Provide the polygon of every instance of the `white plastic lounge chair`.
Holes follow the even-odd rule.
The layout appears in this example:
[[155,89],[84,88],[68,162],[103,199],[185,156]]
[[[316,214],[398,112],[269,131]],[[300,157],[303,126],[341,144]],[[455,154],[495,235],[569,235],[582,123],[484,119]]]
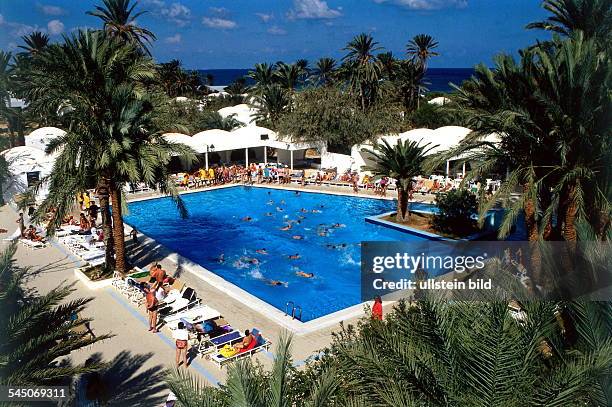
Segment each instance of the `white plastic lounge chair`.
[[168,327],[168,328],[172,330],[177,329],[179,323],[181,319],[185,320],[191,324],[197,324],[209,320],[218,318],[222,315],[218,311],[213,308],[206,305],[200,305],[200,306],[184,311],[178,313],[168,317],[164,319],[164,321]]
[[39,249],[47,247],[45,242],[38,241],[34,241],[27,239],[20,239],[19,241],[25,246],[30,249]]
[[[243,349],[234,355],[229,357],[224,356],[218,352],[212,356],[211,355],[211,360],[221,369],[223,365],[241,358],[249,356],[249,357],[260,351],[269,349],[271,342],[262,336],[260,332],[256,329],[252,329],[251,332],[255,338],[255,342],[252,348]],[[240,339],[230,344],[232,345],[242,340]]]
[[19,228],[17,228],[15,232],[11,235],[3,239],[3,241],[9,241],[11,242],[21,237],[21,232]]

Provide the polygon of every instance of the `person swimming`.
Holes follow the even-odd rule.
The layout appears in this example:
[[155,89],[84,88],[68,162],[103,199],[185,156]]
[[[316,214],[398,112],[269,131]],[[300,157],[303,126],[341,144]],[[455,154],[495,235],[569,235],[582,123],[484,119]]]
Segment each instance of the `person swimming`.
[[286,203],[283,199],[282,201],[281,199],[280,204],[284,204],[283,205]]
[[298,196],[300,195],[300,191],[295,191],[295,195]]
[[264,248],[256,250],[256,253],[261,254],[267,255],[268,253],[266,249]]
[[287,231],[291,229],[292,227],[292,226],[290,223],[286,225],[283,227],[279,229],[282,231]]
[[344,224],[336,223],[331,226],[334,228],[341,228],[347,226]]
[[304,213],[308,213],[310,211],[306,210],[308,209],[302,208],[301,207],[300,212]]
[[276,207],[276,210],[279,212],[283,212],[284,210],[282,208],[278,207]]
[[276,286],[283,286],[287,287],[288,284],[285,282],[277,280],[268,280],[265,282],[269,285]]
[[270,217],[274,215],[270,212],[268,212],[264,215]]
[[294,235],[293,234],[292,239],[297,240],[302,240],[303,238],[303,236],[299,235]]
[[259,264],[259,260],[255,258],[252,258],[244,256],[240,258],[241,261],[250,264],[255,264],[253,265]]
[[252,217],[248,216],[247,216],[243,218],[242,219],[242,220],[247,222],[252,221]]
[[322,213],[322,211],[315,209],[314,209],[310,212],[315,213]]
[[332,249],[346,248],[347,246],[347,244],[346,243],[342,243],[337,245],[331,244],[327,244],[326,247]]
[[272,200],[270,200],[265,204],[269,205],[273,205],[274,203],[274,201]]
[[217,260],[216,258],[217,263],[221,264],[225,263],[225,260],[224,253],[221,253],[217,258]]
[[312,278],[314,277],[314,273],[307,273],[301,270],[297,270],[295,274],[300,277],[307,278]]
[[300,259],[301,256],[297,253],[296,254],[287,256],[289,258],[287,259],[295,260]]

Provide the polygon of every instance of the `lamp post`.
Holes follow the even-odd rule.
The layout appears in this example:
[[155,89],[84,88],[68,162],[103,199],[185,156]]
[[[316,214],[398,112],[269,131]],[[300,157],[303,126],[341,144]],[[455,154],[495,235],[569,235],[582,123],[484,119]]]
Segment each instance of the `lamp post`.
[[208,172],[209,166],[208,153],[214,151],[214,146],[213,144],[209,145],[207,143],[206,147],[205,160],[205,167]]

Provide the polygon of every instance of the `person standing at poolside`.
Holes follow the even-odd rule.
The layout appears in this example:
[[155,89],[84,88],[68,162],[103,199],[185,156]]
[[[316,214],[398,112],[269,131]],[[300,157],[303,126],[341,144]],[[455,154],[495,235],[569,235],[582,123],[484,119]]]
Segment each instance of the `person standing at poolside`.
[[145,296],[147,312],[148,312],[149,330],[154,333],[158,332],[156,328],[157,324],[157,308],[158,302],[155,293],[155,283],[150,282],[148,286],[145,290],[146,295]]
[[188,348],[189,332],[185,329],[185,325],[182,321],[178,323],[178,328],[173,333],[173,339],[175,339],[176,353],[175,359],[177,368],[182,364],[187,368],[187,358]]
[[25,225],[24,217],[22,212],[20,212],[19,215],[18,219],[16,221],[19,225],[20,236],[23,237],[25,237],[26,228]]
[[374,303],[372,309],[372,313],[371,318],[375,320],[379,320],[382,321],[383,317],[382,300],[380,296],[377,296],[374,301]]

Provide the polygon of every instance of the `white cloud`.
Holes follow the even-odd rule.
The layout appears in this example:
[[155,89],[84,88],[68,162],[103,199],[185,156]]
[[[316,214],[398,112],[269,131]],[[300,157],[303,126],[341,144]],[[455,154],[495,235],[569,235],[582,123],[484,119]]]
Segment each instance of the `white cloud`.
[[37,7],[43,14],[51,16],[58,16],[66,14],[66,12],[62,7],[50,5],[45,5],[38,3],[37,2]]
[[287,33],[287,31],[275,25],[274,25],[267,30],[268,33],[274,35],[286,35]]
[[164,40],[165,43],[172,44],[177,44],[181,42],[182,41],[182,37],[181,34],[177,33],[175,35],[167,37]]
[[320,0],[294,0],[293,7],[287,14],[288,18],[293,19],[331,19],[339,17],[342,15],[340,9],[331,9],[328,5],[326,1]]
[[237,23],[232,20],[222,18],[210,17],[203,17],[202,23],[208,27],[218,29],[232,29],[237,27]]
[[435,10],[445,8],[463,8],[467,7],[468,0],[373,0],[377,3],[388,3],[398,5],[407,8],[415,10]]
[[45,29],[40,29],[37,25],[35,26],[25,24],[6,20],[2,14],[0,14],[0,26],[6,26],[9,31],[11,37],[21,37],[29,34],[35,31],[40,31],[45,32]]
[[273,14],[261,13],[255,13],[256,16],[259,17],[262,22],[267,23],[274,18]]
[[174,23],[182,27],[186,25],[190,22],[191,18],[191,10],[183,4],[179,3],[172,3],[169,7],[164,4],[160,5],[158,2],[154,3],[160,7],[159,13],[165,18]]
[[59,20],[55,19],[48,22],[47,27],[48,31],[50,35],[56,35],[61,34],[64,30],[64,24]]
[[222,15],[226,15],[228,13],[228,9],[227,9],[223,7],[210,7],[209,10],[212,14]]

